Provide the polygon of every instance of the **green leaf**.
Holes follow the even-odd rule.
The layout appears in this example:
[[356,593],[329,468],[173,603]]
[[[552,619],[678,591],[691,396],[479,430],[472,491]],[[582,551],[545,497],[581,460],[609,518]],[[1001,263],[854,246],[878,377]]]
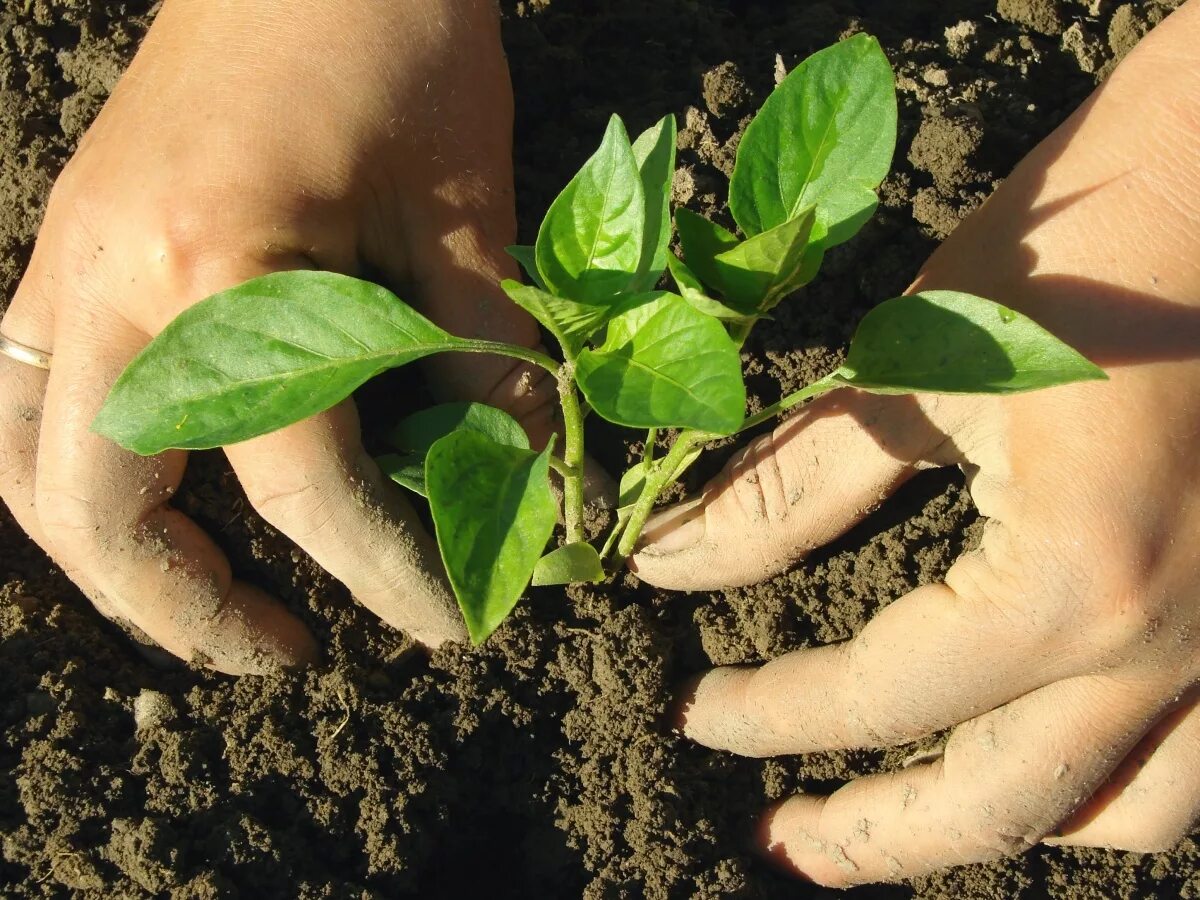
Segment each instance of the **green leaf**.
[[525,431],[515,418],[503,410],[479,402],[452,402],[431,407],[408,416],[387,433],[386,440],[395,449],[424,456],[437,440],[457,430],[468,430],[483,434],[498,443],[527,450],[531,446]]
[[804,285],[807,273],[805,263],[810,234],[815,218],[813,209],[808,209],[781,225],[753,237],[716,256],[714,263],[720,279],[719,285],[726,298],[739,308],[765,312],[774,307],[782,297]]
[[536,287],[544,291],[546,290],[546,285],[537,267],[535,247],[526,245],[513,245],[505,248],[506,252],[521,265],[526,274]]
[[580,542],[564,545],[541,558],[537,563],[532,576],[532,585],[537,586],[602,582],[606,577],[599,554],[592,545]]
[[455,431],[466,430],[482,434],[497,443],[528,450],[530,445],[526,433],[517,421],[505,411],[480,403],[461,402],[443,404],[423,410],[404,419],[386,435],[386,441],[401,453],[383,455],[376,460],[385,474],[401,485],[423,496],[427,495],[425,484],[425,458],[430,448],[437,440]]
[[582,303],[547,293],[535,287],[523,285],[511,280],[503,280],[500,286],[512,300],[546,327],[559,343],[568,359],[574,359],[590,337],[605,325],[608,320],[620,310],[618,305],[601,305]]
[[736,222],[747,235],[756,235],[781,225],[807,207],[816,207],[816,217],[826,234],[825,249],[847,240],[869,219],[877,202],[874,192],[888,172],[895,146],[897,113],[894,78],[889,62],[875,38],[860,34],[811,55],[781,82],[749,125],[741,141],[730,186],[730,207]]
[[425,481],[425,454],[404,454],[391,453],[376,456],[375,461],[385,476],[401,486],[427,498],[427,491]]
[[676,159],[676,122],[673,115],[668,115],[641,135],[632,145],[633,154],[639,169],[645,201],[645,221],[642,253],[636,277],[628,289],[635,292],[651,291],[656,286],[668,263],[670,232],[670,213],[669,204]]
[[1008,394],[1072,382],[1107,378],[1103,371],[1026,316],[994,302],[968,294],[950,291],[928,291],[884,301],[863,318],[851,343],[845,364],[830,376],[840,383],[875,393],[896,394],[919,392]]
[[706,314],[725,321],[744,322],[754,318],[742,311],[726,305],[708,295],[704,286],[696,275],[678,258],[671,254],[668,258],[668,267],[682,297],[697,310]]
[[619,483],[618,498],[618,519],[623,518],[622,513],[632,508],[636,503],[644,488],[646,479],[646,468],[644,460],[633,465],[623,473]]
[[336,405],[374,375],[434,353],[458,349],[463,342],[445,332],[380,286],[329,272],[291,271],[263,276],[203,300],[180,314],[139,354],[117,380],[91,429],[140,454],[151,455],[169,448],[204,449],[240,442],[284,427]]
[[624,125],[618,117],[612,116],[601,146],[552,204],[540,228],[536,244],[536,265],[550,293],[588,303],[605,304],[626,290],[638,272],[642,257],[645,222],[645,203],[641,177]]
[[557,505],[548,476],[551,446],[539,453],[497,443],[474,431],[455,431],[434,443],[426,459],[426,483],[439,549],[473,643],[478,645],[497,628],[519,600],[556,525]]
[[740,239],[720,226],[685,208],[676,209],[676,227],[687,266],[705,285],[714,290],[720,290],[721,274],[715,262],[715,257],[738,246]]
[[745,395],[738,347],[717,320],[694,309],[680,296],[660,291],[652,299],[614,318],[609,324],[606,342],[596,350],[584,349],[577,359],[576,381],[594,410],[606,420],[632,427],[688,427],[718,434],[732,433],[740,424],[744,413]]

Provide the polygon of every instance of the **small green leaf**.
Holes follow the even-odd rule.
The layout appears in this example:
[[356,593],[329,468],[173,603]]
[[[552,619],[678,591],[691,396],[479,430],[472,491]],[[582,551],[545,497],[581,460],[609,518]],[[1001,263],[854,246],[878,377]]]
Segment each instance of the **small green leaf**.
[[562,546],[543,557],[538,561],[533,573],[532,582],[534,586],[586,583],[598,583],[606,578],[599,554],[592,545],[580,542]]
[[533,571],[555,527],[558,507],[548,478],[550,446],[540,453],[499,444],[474,431],[456,431],[438,440],[430,449],[426,461],[426,484],[440,552],[473,643],[478,645],[491,634],[511,611],[529,583]]
[[632,145],[632,150],[640,172],[645,200],[645,222],[642,253],[636,276],[629,289],[634,292],[650,291],[656,286],[666,267],[670,237],[670,215],[669,204],[676,159],[676,122],[673,115],[668,115],[641,135]]
[[389,453],[376,457],[375,461],[385,475],[396,483],[424,497],[427,496],[425,481],[425,454],[405,454]]
[[336,405],[376,374],[435,353],[457,349],[463,344],[378,285],[334,273],[311,271],[291,271],[263,276],[207,298],[184,311],[144,348],[117,380],[91,429],[140,454],[151,455],[169,448],[204,449],[240,442],[284,427]]
[[505,248],[507,253],[521,265],[526,274],[536,287],[544,291],[547,289],[545,283],[537,268],[535,247],[527,245],[513,245]]
[[806,252],[815,218],[813,210],[809,209],[780,225],[753,237],[716,256],[714,262],[720,280],[719,286],[726,298],[739,308],[765,312],[771,310],[785,295],[804,285]]
[[781,225],[806,207],[816,207],[816,217],[826,233],[823,245],[826,249],[848,239],[869,219],[877,202],[874,192],[888,172],[895,146],[897,111],[894,77],[887,58],[875,38],[860,34],[809,56],[779,84],[748,127],[740,143],[730,187],[730,205],[735,221],[748,236],[756,235]]
[[720,290],[721,274],[715,262],[715,257],[738,246],[740,239],[720,226],[685,208],[676,209],[676,226],[684,256],[684,261],[692,272],[710,289]]
[[634,505],[644,489],[646,477],[646,467],[644,461],[639,461],[624,472],[620,480],[618,495],[618,515],[620,519],[622,511],[630,509]]
[[950,291],[928,291],[884,301],[862,319],[850,346],[845,364],[830,376],[840,383],[875,393],[898,394],[919,392],[1008,394],[1078,381],[1107,378],[1103,371],[1026,316],[994,302],[968,294]]
[[632,427],[688,427],[718,434],[729,434],[741,424],[746,400],[738,347],[718,321],[698,311],[679,296],[663,292],[609,322],[606,342],[596,350],[584,349],[577,359],[576,381],[594,410],[606,420]]
[[523,428],[508,412],[486,404],[475,402],[452,402],[431,407],[408,416],[387,433],[386,440],[395,449],[424,456],[436,441],[453,431],[468,430],[483,434],[498,443],[529,450],[529,440]]
[[573,359],[591,336],[605,325],[608,320],[619,311],[620,306],[583,303],[550,294],[535,287],[523,285],[511,280],[503,280],[500,286],[512,300],[546,327],[559,343],[568,359]]
[[626,290],[637,274],[642,259],[645,222],[645,202],[641,176],[624,126],[618,117],[612,116],[601,146],[552,204],[540,228],[536,244],[536,266],[551,294],[587,303],[605,304]]
[[680,260],[672,254],[668,256],[668,267],[682,297],[697,310],[706,314],[725,321],[740,322],[748,321],[754,317],[721,302],[709,296],[699,278]]
[[430,448],[437,440],[457,430],[467,430],[485,435],[497,443],[529,450],[529,439],[518,422],[505,411],[481,403],[459,402],[439,405],[423,410],[404,419],[386,435],[386,441],[400,453],[387,454],[376,459],[384,473],[399,484],[423,496],[427,495],[425,485],[425,458]]

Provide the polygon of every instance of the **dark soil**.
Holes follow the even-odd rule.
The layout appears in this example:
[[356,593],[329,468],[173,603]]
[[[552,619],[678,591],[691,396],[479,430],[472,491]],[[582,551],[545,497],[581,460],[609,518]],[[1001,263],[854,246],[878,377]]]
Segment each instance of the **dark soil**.
[[[0,883],[4,896],[100,897],[745,898],[826,896],[824,891],[779,878],[745,850],[751,822],[767,802],[799,789],[825,790],[853,776],[897,765],[917,747],[757,761],[702,750],[670,733],[662,719],[674,684],[710,664],[762,660],[794,648],[848,638],[881,606],[917,585],[937,579],[976,536],[980,523],[957,475],[933,472],[914,481],[875,517],[795,570],[753,589],[672,597],[628,579],[605,590],[535,591],[483,650],[450,649],[428,661],[350,602],[344,590],[248,510],[221,454],[197,454],[178,503],[216,534],[240,573],[286,598],[325,641],[328,664],[299,676],[237,681],[182,667],[155,668],[99,616],[0,509]],[[730,0],[531,0],[505,3],[505,33],[518,97],[517,162],[523,237],[532,237],[539,213],[594,145],[613,110],[635,130],[672,111],[683,125],[676,201],[724,219],[724,186],[740,130],[782,70],[851,30],[878,34],[899,70],[900,146],[877,219],[851,244],[831,253],[819,283],[753,336],[746,359],[753,394],[770,399],[828,369],[868,304],[902,290],[930,251],[1173,4],[1070,0],[777,3]],[[0,11],[0,288],[10,297],[26,261],[51,184],[143,35],[156,5],[146,0],[6,0]],[[859,897],[1043,898],[1200,897],[1195,842],[1159,856],[1039,848],[1023,858],[956,870],[910,884],[860,889]],[[615,469],[627,453],[616,433],[595,434],[600,457]]]

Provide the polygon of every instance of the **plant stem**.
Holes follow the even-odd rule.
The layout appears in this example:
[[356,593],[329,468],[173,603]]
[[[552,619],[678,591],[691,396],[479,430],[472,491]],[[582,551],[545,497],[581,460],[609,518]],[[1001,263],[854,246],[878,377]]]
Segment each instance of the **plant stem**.
[[584,452],[583,417],[573,380],[573,365],[569,361],[556,369],[564,429],[563,471],[564,517],[567,544],[584,542],[583,518],[584,502],[583,470]]
[[557,375],[561,364],[547,355],[525,347],[505,343],[479,340],[458,339],[453,349],[460,352],[483,353],[491,353],[516,358],[545,369],[551,373]]
[[748,320],[739,321],[731,327],[731,337],[741,348],[757,321],[756,317]]
[[617,549],[620,556],[625,558],[632,552],[659,495],[668,485],[682,462],[692,448],[710,438],[707,433],[695,431],[684,431],[677,438],[671,449],[652,472],[648,470],[644,486],[624,528]]
[[656,428],[650,428],[647,434],[643,456],[643,461],[644,467],[647,471],[653,463],[658,429]]
[[814,398],[843,386],[832,378],[835,372],[783,398],[770,406],[751,416],[746,419],[736,433],[740,433],[763,423],[806,400]]

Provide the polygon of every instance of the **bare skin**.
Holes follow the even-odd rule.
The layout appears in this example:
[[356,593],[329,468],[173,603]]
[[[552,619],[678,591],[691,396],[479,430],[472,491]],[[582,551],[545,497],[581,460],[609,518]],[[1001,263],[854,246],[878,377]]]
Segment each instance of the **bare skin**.
[[[132,626],[173,653],[235,674],[312,661],[318,651],[310,634],[277,600],[232,577],[228,562],[204,532],[169,504],[186,464],[183,452],[142,459],[88,431],[113,380],[137,352],[183,309],[211,293],[273,270],[313,267],[380,278],[455,333],[534,346],[540,340],[535,324],[498,292],[497,281],[517,274],[501,249],[515,239],[511,158],[512,99],[495,6],[487,0],[357,0],[353,3],[167,0],[137,56],[53,190],[34,256],[0,328],[11,339],[54,353],[50,374],[0,356],[0,495],[27,532],[66,570],[105,615]],[[225,449],[253,507],[347,585],[376,615],[430,647],[466,636],[430,540],[411,520],[408,504],[363,452],[354,404],[349,403],[272,435]],[[504,359],[447,357],[429,368],[443,395],[499,404],[520,417],[536,442],[548,438],[555,399],[553,386]]]
[[920,588],[889,605],[851,642],[792,653],[761,667],[725,667],[701,676],[681,703],[684,732],[707,746],[755,756],[898,744],[953,727],[940,759],[900,771],[860,778],[827,797],[797,795],[767,814],[759,837],[764,850],[793,872],[832,887],[895,879],[1017,852],[1040,842],[1154,851],[1170,848],[1200,820],[1200,598],[1200,462],[1200,65],[1200,0],[1191,0],[1152,33],[1078,112],[1029,156],[986,204],[960,226],[928,262],[912,288],[969,290],[1023,310],[1105,367],[1112,379],[1009,398],[881,398],[842,390],[811,405],[745,450],[696,500],[660,514],[631,564],[646,581],[674,589],[711,589],[759,582],[845,531],[918,468],[958,464],[967,473],[973,499],[989,520],[981,547],[956,562],[943,583]]

